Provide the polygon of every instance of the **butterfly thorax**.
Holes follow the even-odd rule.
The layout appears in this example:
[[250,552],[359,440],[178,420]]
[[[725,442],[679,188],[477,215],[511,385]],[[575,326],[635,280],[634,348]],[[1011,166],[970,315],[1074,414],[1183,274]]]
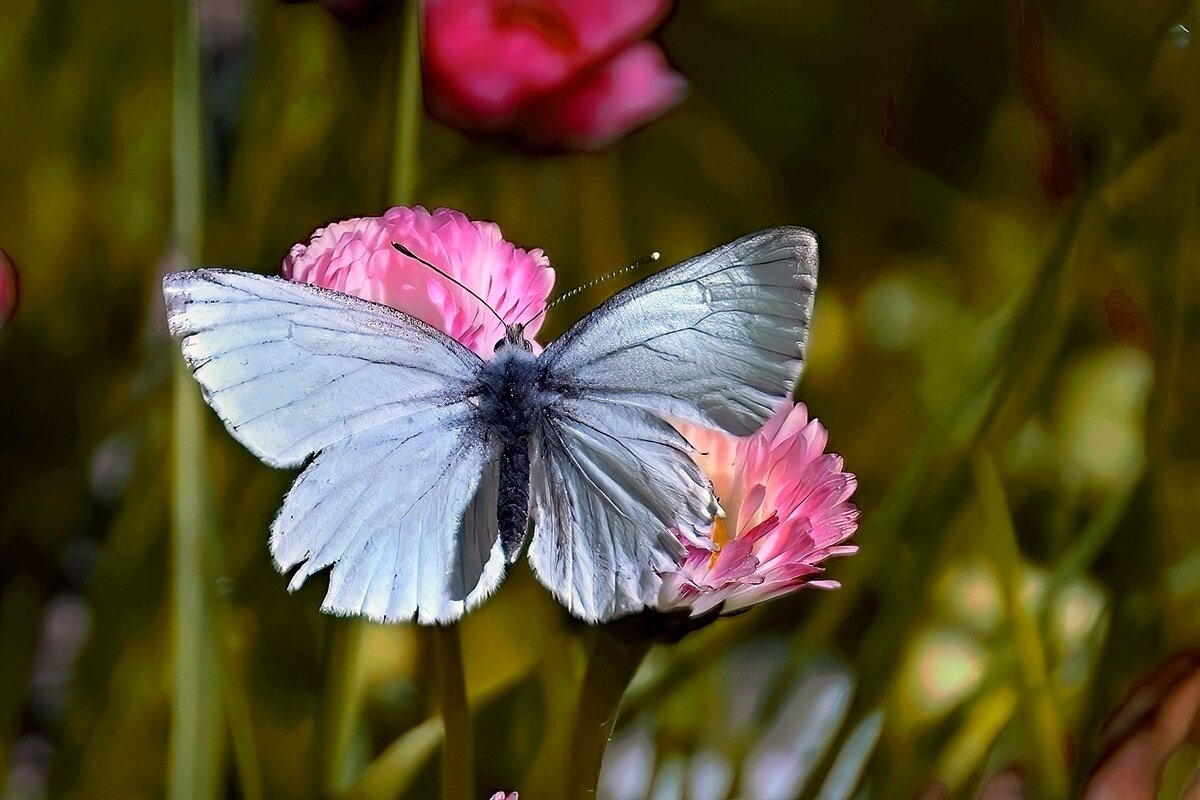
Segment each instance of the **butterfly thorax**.
[[481,420],[487,429],[488,438],[499,444],[499,482],[497,504],[501,542],[510,563],[518,557],[525,534],[528,518],[530,466],[529,455],[529,438],[545,410],[545,394],[540,387],[539,374],[541,367],[536,356],[523,346],[509,344],[506,339],[498,347],[494,356],[484,364],[480,372],[477,398]]
[[486,426],[506,444],[526,441],[544,407],[538,380],[540,368],[536,355],[519,347],[501,346],[492,358],[485,363],[479,373],[478,402],[480,417]]

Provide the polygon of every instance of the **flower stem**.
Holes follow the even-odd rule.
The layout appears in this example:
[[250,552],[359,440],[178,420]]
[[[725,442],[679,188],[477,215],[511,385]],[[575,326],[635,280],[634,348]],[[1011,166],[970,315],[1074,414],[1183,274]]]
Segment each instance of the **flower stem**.
[[[222,787],[223,720],[212,616],[207,588],[210,565],[209,550],[213,530],[204,435],[204,416],[199,392],[181,359],[174,368],[171,448],[171,628],[172,674],[171,715],[167,762],[167,796],[171,798],[217,798]],[[203,232],[202,107],[200,80],[200,56],[197,11],[192,0],[179,0],[175,3],[172,119],[173,235],[186,263],[200,263]]]
[[638,668],[654,643],[647,637],[619,637],[605,626],[595,628],[595,638],[588,658],[572,728],[566,778],[567,791],[565,797],[571,800],[595,798],[604,754],[613,732],[621,701]]
[[456,622],[443,626],[434,626],[429,629],[429,639],[432,645],[438,682],[439,702],[445,733],[442,752],[442,795],[445,800],[474,797],[473,774],[474,768],[470,711],[467,698],[459,628]]
[[[438,698],[444,731],[442,747],[442,796],[447,800],[474,797],[474,764],[471,715],[467,697],[459,625],[432,626],[426,633],[426,642],[432,651],[437,671]],[[421,45],[421,2],[408,0],[401,14],[400,49],[397,62],[396,95],[389,199],[396,205],[411,205],[415,199],[422,98],[420,49]]]
[[332,619],[330,623],[329,638],[326,649],[326,686],[317,733],[319,738],[317,766],[320,772],[319,783],[324,793],[335,794],[343,790],[355,776],[354,746],[358,731],[361,687],[361,645],[366,622],[359,619]]
[[396,83],[396,98],[390,183],[391,202],[402,205],[411,204],[414,200],[420,127],[420,112],[422,100],[420,58],[421,32],[420,1],[408,0],[401,14],[400,47]]

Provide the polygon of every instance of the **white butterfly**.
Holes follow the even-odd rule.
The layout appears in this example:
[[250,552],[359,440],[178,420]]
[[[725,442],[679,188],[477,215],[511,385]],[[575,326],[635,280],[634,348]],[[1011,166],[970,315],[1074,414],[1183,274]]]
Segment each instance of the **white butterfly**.
[[487,361],[436,329],[392,308],[316,287],[255,274],[209,268],[170,275],[163,281],[170,328],[210,403],[235,438],[273,468],[304,467],[272,524],[270,550],[280,572],[293,571],[291,590],[322,569],[333,566],[323,610],[385,621],[447,622],[458,618],[493,592],[523,548],[529,518],[535,527],[528,555],[536,576],[572,613],[589,622],[608,620],[654,604],[661,572],[673,569],[683,548],[673,532],[708,529],[718,508],[710,482],[692,461],[690,444],[666,421],[673,417],[746,435],[761,425],[791,391],[803,365],[818,265],[816,238],[805,228],[763,230],[656,274],[612,297],[535,356],[520,326],[511,326]]

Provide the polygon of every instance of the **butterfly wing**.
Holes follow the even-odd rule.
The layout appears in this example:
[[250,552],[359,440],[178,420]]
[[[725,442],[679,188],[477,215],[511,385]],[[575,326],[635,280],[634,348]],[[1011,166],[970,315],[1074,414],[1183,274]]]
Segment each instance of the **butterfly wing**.
[[532,479],[535,533],[529,556],[539,578],[572,612],[590,621],[609,619],[655,603],[659,572],[674,568],[681,549],[673,530],[683,533],[712,524],[714,507],[711,485],[690,460],[690,447],[665,420],[679,418],[746,436],[760,426],[790,393],[802,369],[817,276],[816,236],[804,228],[776,228],[745,237],[661,272],[614,296],[550,345],[540,357],[551,383],[560,387],[565,398],[550,406],[535,445]]
[[297,569],[290,588],[296,589],[313,572],[333,566],[325,610],[386,620],[417,618],[424,622],[451,620],[488,595],[502,579],[503,563],[496,522],[497,447],[480,424],[470,396],[483,362],[463,346],[422,322],[387,307],[315,287],[265,276],[222,270],[202,270],[166,276],[164,287],[169,325],[209,402],[233,436],[272,467],[296,467],[316,454],[292,488],[272,528],[271,551],[280,570]]
[[295,591],[310,576],[332,565],[328,591],[322,607],[325,611],[389,622],[416,619],[423,624],[453,621],[487,597],[501,583],[506,563],[498,535],[496,504],[498,480],[497,449],[473,422],[475,407],[466,401],[413,414],[402,421],[354,436],[319,453],[295,482],[272,525],[271,553],[281,573],[294,570],[289,588]]
[[747,435],[759,427],[791,392],[802,370],[817,277],[817,241],[811,230],[783,226],[752,234],[658,273],[613,296],[548,347],[541,356],[547,368],[587,396],[620,402],[725,430],[735,435]]
[[299,467],[309,455],[358,432],[401,418],[417,410],[449,402],[468,391],[482,363],[472,352],[427,324],[391,308],[317,287],[261,275],[224,270],[209,269],[168,275],[164,282],[169,328],[182,342],[183,354],[210,403],[232,435],[267,464],[276,467]]
[[710,483],[691,458],[692,448],[667,422],[641,409],[582,399],[565,400],[548,409],[535,436],[531,462],[531,494],[535,532],[528,556],[536,575],[573,614],[589,622],[605,621],[652,605],[658,593],[658,573],[673,568],[684,549],[673,528],[686,535],[710,525],[717,507]]

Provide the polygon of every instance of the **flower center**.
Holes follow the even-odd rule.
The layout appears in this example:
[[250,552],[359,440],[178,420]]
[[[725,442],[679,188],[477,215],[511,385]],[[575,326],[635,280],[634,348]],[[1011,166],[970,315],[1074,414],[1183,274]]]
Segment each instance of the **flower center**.
[[728,540],[728,535],[725,517],[716,517],[714,521],[711,534],[712,541],[716,544],[718,549],[711,554],[708,565],[710,570],[714,567],[718,558],[720,550]]
[[533,29],[555,47],[564,51],[570,51],[577,48],[577,43],[573,32],[564,19],[545,3],[534,0],[505,0],[496,6],[496,23],[502,26],[509,27],[524,25]]

